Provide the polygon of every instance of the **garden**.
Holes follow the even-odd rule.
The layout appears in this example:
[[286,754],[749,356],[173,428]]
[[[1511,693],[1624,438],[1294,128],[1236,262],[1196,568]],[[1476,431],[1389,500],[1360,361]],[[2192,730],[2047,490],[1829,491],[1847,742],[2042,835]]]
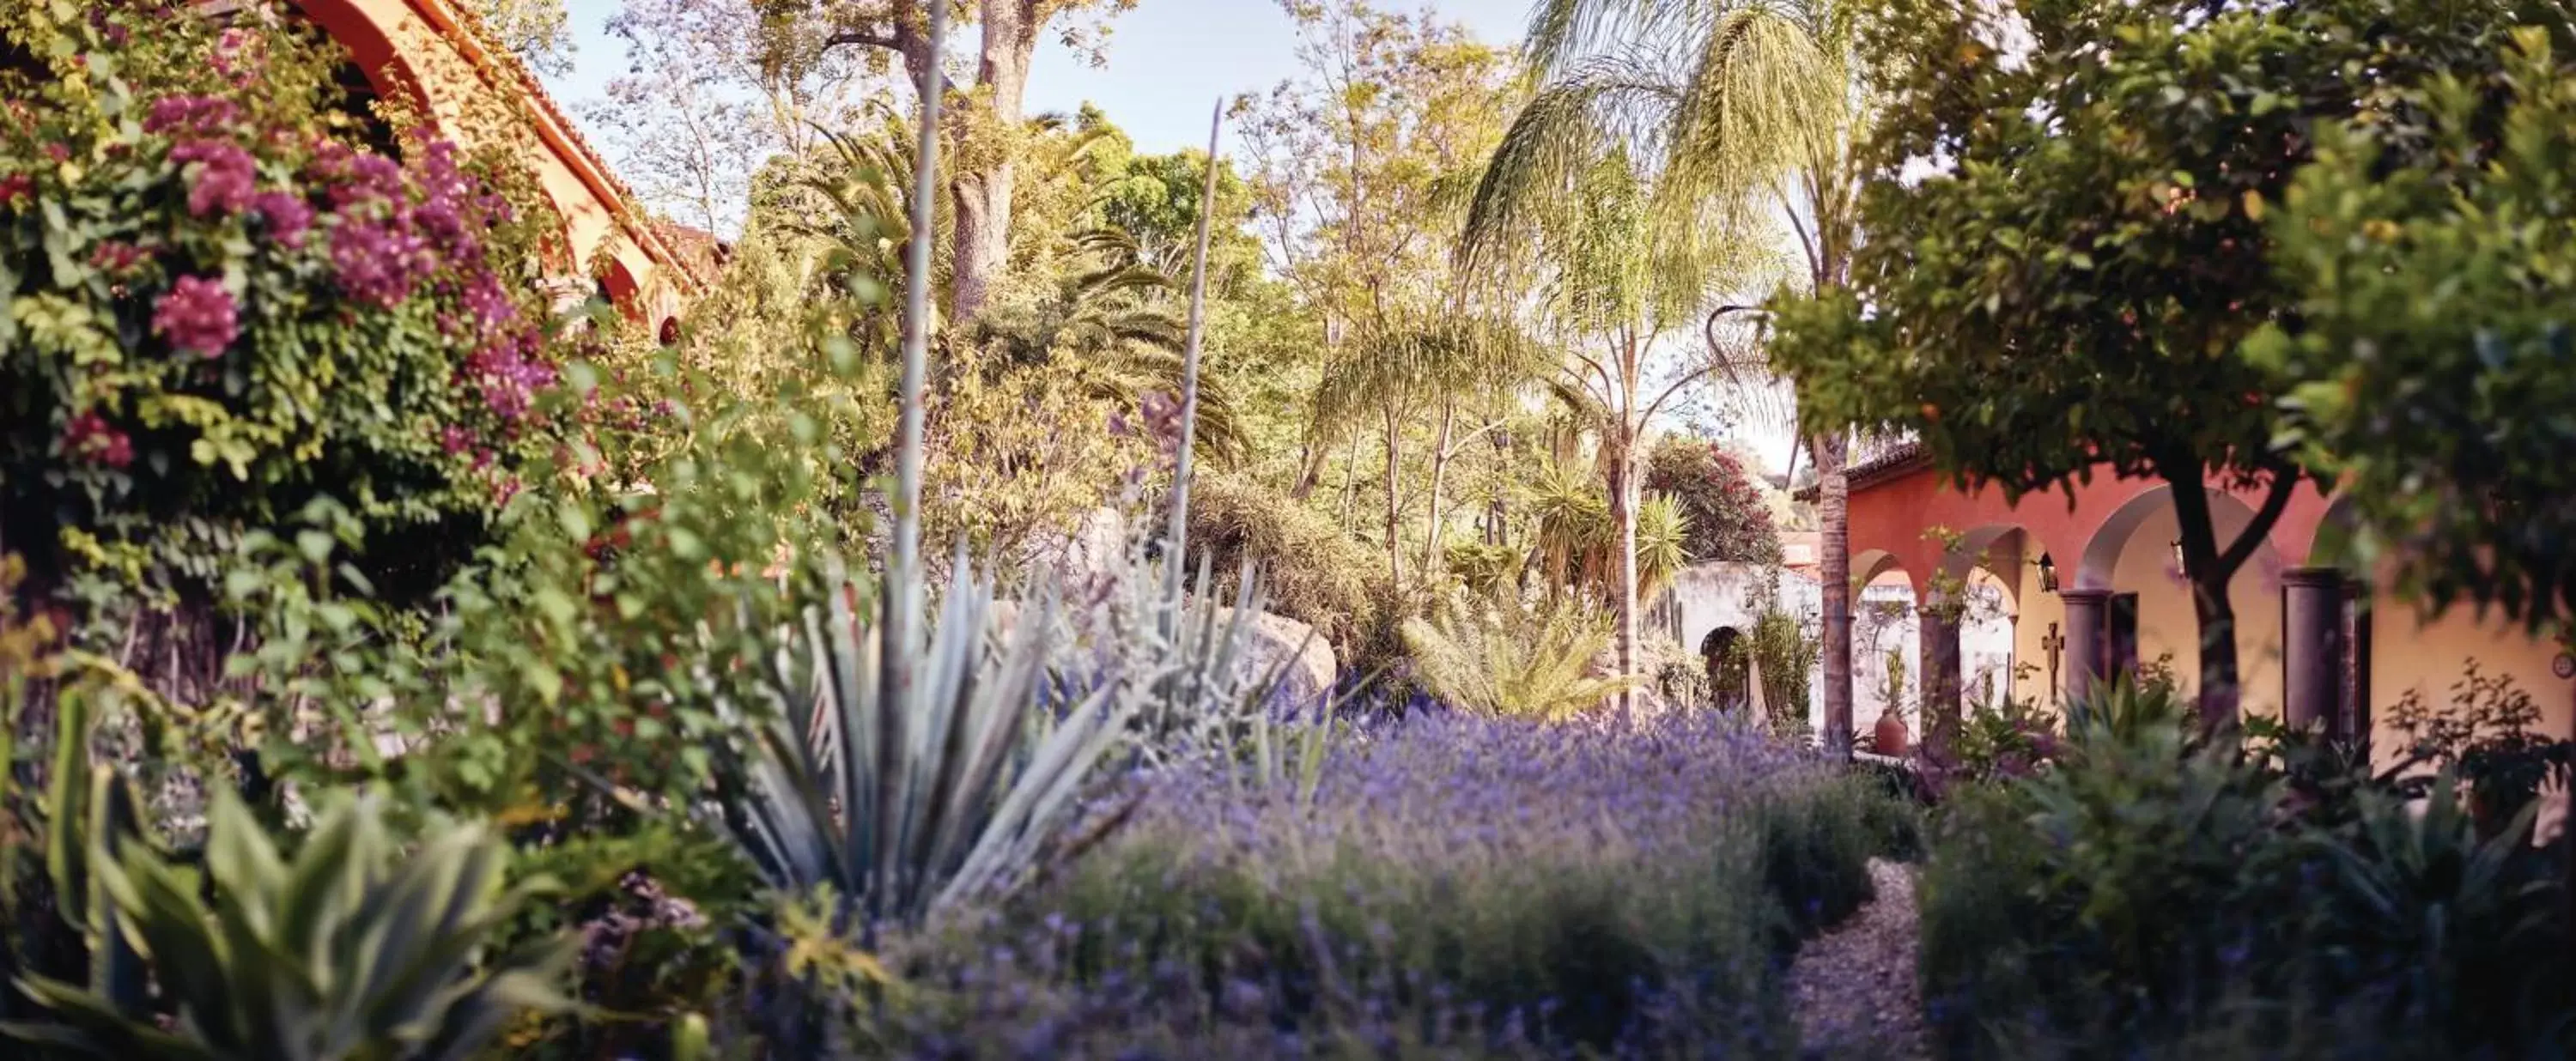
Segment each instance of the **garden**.
[[[587,117],[662,248],[705,248],[642,284],[529,160],[566,148],[532,75],[569,63],[562,3],[474,0],[443,33],[496,53],[534,92],[452,113],[382,90],[314,4],[0,1],[0,1056],[144,1059],[2555,1057],[2576,1051],[2576,840],[2560,822],[2572,745],[2530,693],[2473,667],[2445,697],[2408,694],[2359,736],[2238,712],[2234,651],[2112,675],[2054,708],[2004,691],[1947,703],[1888,663],[1886,702],[1919,698],[1918,744],[1855,727],[1850,477],[1861,443],[1906,439],[1950,479],[2037,493],[2092,475],[2318,483],[2350,501],[2356,548],[2427,614],[2458,607],[2552,637],[2576,611],[2566,453],[2576,448],[2576,10],[2513,0],[2325,0],[2296,4],[1538,0],[1518,42],[1360,0],[1285,3],[1299,76],[1220,106],[1209,149],[1152,153],[1098,108],[1033,115],[1021,99],[1041,40],[1094,59],[1135,0],[804,3],[625,0],[609,24],[631,67]],[[1750,634],[1703,658],[1655,618],[1685,570],[1753,570]],[[2247,558],[2201,529],[2183,553],[2203,637],[2233,645],[2227,583]],[[1742,440],[1768,428],[1796,452],[1784,473]],[[1822,555],[1795,571],[1782,542],[1811,531]]]

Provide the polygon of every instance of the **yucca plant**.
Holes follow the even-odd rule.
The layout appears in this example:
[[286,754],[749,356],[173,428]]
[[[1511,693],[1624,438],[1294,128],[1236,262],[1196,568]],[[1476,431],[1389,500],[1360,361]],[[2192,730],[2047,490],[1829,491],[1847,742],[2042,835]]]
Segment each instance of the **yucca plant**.
[[1610,646],[1612,633],[1606,615],[1579,600],[1557,597],[1529,601],[1510,595],[1495,598],[1455,597],[1443,604],[1431,619],[1408,619],[1401,631],[1419,677],[1446,702],[1456,707],[1502,716],[1556,720],[1590,709],[1636,683],[1633,679],[1592,676],[1593,662]]
[[393,838],[377,796],[359,796],[329,808],[289,862],[236,797],[219,791],[211,807],[205,864],[212,888],[139,843],[114,850],[101,836],[89,838],[89,871],[99,882],[117,933],[145,954],[167,1018],[140,1011],[97,989],[31,975],[17,985],[60,1023],[10,1025],[11,1035],[86,1056],[125,1059],[447,1059],[474,1056],[522,1014],[568,1008],[553,984],[578,951],[578,937],[550,936],[500,954],[488,953],[499,933],[546,884],[537,880],[503,888],[509,846],[480,825],[458,825],[410,850]]

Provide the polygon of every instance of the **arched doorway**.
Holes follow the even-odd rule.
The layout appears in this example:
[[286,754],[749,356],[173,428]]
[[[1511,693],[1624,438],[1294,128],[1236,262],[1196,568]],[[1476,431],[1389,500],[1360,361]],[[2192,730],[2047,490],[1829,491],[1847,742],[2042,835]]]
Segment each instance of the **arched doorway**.
[[1708,676],[1714,704],[1721,710],[1737,710],[1747,703],[1749,688],[1749,646],[1738,627],[1720,626],[1707,634],[1698,648]]

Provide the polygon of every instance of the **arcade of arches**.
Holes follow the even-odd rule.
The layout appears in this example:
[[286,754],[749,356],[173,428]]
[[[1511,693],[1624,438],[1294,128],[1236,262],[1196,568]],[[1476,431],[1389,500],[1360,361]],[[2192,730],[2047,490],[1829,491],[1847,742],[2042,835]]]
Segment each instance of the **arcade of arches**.
[[[684,303],[707,284],[704,260],[713,238],[649,219],[515,56],[490,44],[472,15],[452,0],[289,0],[291,10],[312,21],[349,52],[354,69],[344,78],[356,107],[378,97],[408,104],[440,135],[470,147],[505,144],[535,176],[565,223],[570,260],[557,265],[563,274],[546,285],[561,305],[574,304],[598,290],[629,317],[650,323],[659,332],[674,323]],[[233,3],[215,0],[202,6],[220,17]]]
[[[1854,574],[1864,580],[1903,577],[1923,600],[1940,574],[2000,584],[2012,616],[2015,697],[2053,710],[2093,677],[2163,661],[2187,681],[2198,673],[2199,630],[2173,542],[2179,536],[2169,487],[2160,481],[2098,476],[2089,484],[2008,503],[2000,490],[1948,486],[1919,451],[1909,447],[1853,469],[1849,511]],[[2541,708],[2546,732],[2564,733],[2576,702],[2576,668],[2555,643],[2464,607],[2426,618],[2412,602],[2373,591],[2383,572],[2354,571],[2338,553],[2340,509],[2330,497],[2302,484],[2256,552],[2230,582],[2245,711],[2369,737],[2383,760],[2396,754],[2401,737],[2373,723],[2407,695],[2441,706],[2472,661],[2485,675],[2508,677]],[[1958,693],[1958,627],[1926,613],[1921,624],[1926,688]],[[2228,543],[2252,519],[2260,496],[2213,489],[2209,493],[2219,541]]]

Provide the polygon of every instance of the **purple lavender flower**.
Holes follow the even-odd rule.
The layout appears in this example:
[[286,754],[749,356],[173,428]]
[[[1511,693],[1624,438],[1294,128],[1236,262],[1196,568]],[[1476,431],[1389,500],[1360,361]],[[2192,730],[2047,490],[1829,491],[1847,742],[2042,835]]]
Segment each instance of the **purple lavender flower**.
[[154,331],[168,339],[176,351],[196,353],[208,358],[219,357],[237,336],[238,326],[235,305],[231,295],[217,279],[182,275],[170,290],[156,301],[152,324]]

